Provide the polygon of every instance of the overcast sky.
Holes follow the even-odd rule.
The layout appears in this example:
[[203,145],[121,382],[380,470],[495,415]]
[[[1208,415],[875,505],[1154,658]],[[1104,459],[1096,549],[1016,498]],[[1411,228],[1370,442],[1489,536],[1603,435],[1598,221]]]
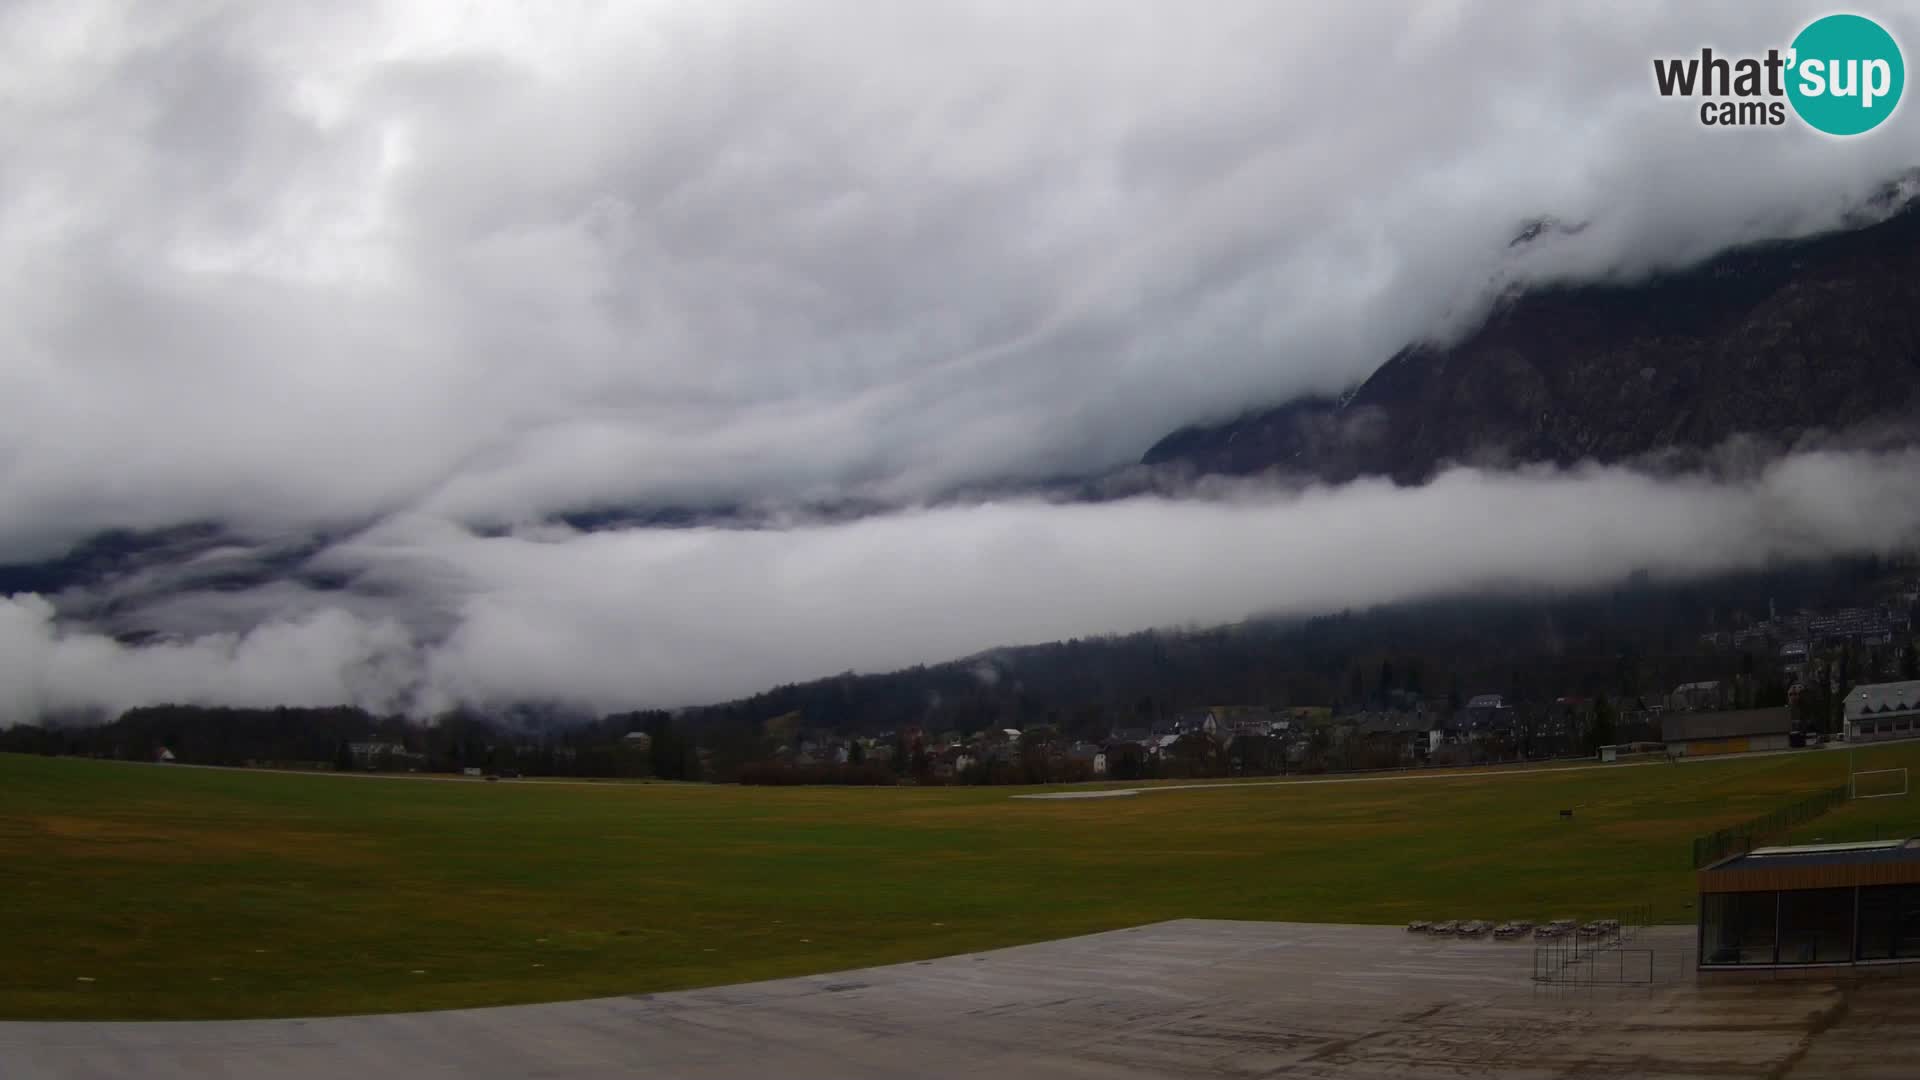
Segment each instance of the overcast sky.
[[[1347,536],[1400,514],[1444,515],[1440,490],[1525,502],[1600,491],[1655,520],[1678,488],[1615,474],[1523,478],[1463,472],[1434,490],[1270,493],[1231,507],[1184,499],[1066,508],[1029,503],[911,509],[957,485],[1098,471],[1128,462],[1176,426],[1355,383],[1406,342],[1470,327],[1494,289],[1553,277],[1635,276],[1744,242],[1823,229],[1920,156],[1912,102],[1872,136],[1835,141],[1799,128],[1714,131],[1652,89],[1652,57],[1783,46],[1821,3],[1237,3],[631,2],[596,4],[57,3],[0,5],[0,563],[43,558],[102,528],[217,520],[256,540],[327,528],[358,534],[320,558],[385,583],[379,592],[313,594],[284,583],[241,594],[167,593],[141,612],[174,646],[141,652],[114,646],[46,600],[20,597],[0,608],[0,660],[16,677],[16,711],[66,699],[366,700],[579,692],[596,704],[683,703],[850,667],[871,670],[1010,641],[1396,598],[1508,565],[1535,581],[1601,580],[1643,564],[1702,571],[1667,541],[1733,545],[1726,562],[1867,543],[1833,534],[1762,478],[1711,487],[1731,534],[1653,531],[1574,568],[1504,535],[1444,557],[1396,533],[1378,575],[1331,574],[1352,549],[1272,536]],[[585,507],[823,501],[853,496],[902,504],[901,512],[837,527],[570,536],[536,525],[546,514]],[[1878,494],[1886,459],[1821,459],[1853,493]],[[1506,241],[1541,215],[1590,226],[1515,254]],[[1906,43],[1920,41],[1914,4],[1866,8]]]

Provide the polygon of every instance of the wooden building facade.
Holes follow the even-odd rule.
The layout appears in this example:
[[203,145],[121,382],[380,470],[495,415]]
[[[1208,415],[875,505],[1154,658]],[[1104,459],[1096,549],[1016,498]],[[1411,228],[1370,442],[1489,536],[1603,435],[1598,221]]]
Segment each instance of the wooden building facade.
[[1863,843],[1763,848],[1727,859],[1699,871],[1698,965],[1704,970],[1920,962],[1920,839]]

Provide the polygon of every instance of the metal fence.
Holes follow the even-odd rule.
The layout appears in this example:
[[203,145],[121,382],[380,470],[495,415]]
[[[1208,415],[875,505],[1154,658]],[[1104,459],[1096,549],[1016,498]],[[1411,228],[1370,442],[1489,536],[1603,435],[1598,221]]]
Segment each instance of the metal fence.
[[1651,921],[1650,905],[1636,905],[1623,911],[1599,932],[1578,929],[1559,937],[1536,941],[1533,953],[1533,981],[1537,983],[1593,985],[1607,984],[1646,985],[1654,980],[1655,958],[1653,950],[1625,948],[1637,938]]
[[1692,948],[1665,946],[1617,946],[1586,953],[1567,963],[1555,967],[1552,958],[1536,956],[1535,991],[1596,990],[1604,988],[1651,990],[1655,987],[1689,982],[1694,977],[1694,957]]
[[1554,954],[1549,946],[1536,947],[1534,982],[1543,983],[1591,986],[1606,985],[1650,985],[1654,982],[1655,966],[1655,950],[1606,947],[1577,953],[1567,958]]
[[1757,818],[1698,837],[1693,842],[1693,866],[1697,869],[1734,855],[1744,854],[1772,839],[1780,837],[1793,827],[1815,819],[1848,799],[1848,788],[1844,785],[1819,792]]

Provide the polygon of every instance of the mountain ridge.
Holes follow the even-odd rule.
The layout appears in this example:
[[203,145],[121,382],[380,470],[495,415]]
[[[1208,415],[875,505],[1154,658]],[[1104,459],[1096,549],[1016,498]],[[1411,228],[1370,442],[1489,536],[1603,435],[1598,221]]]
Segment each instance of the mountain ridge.
[[1920,208],[1907,204],[1860,228],[1726,252],[1698,266],[1639,282],[1539,286],[1499,302],[1477,329],[1452,345],[1415,344],[1397,352],[1347,395],[1300,397],[1217,424],[1187,426],[1160,439],[1141,459],[1145,466],[1178,466],[1197,474],[1246,475],[1276,470],[1336,483],[1374,474],[1417,484],[1452,463],[1616,463],[1652,455],[1697,456],[1743,435],[1790,445],[1809,437],[1873,425],[1898,427],[1908,439],[1920,404]]

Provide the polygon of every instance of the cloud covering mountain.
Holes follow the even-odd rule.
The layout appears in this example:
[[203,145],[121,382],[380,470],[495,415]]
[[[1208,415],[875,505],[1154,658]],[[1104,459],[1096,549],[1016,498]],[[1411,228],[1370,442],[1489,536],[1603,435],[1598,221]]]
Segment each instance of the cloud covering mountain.
[[0,602],[0,685],[9,686],[11,714],[121,708],[153,699],[251,704],[355,704],[427,715],[458,702],[486,705],[541,699],[609,711],[643,702],[685,705],[851,668],[878,670],[959,656],[995,645],[1187,622],[1218,623],[1266,613],[1306,613],[1471,590],[1588,587],[1643,571],[1671,579],[1836,554],[1884,553],[1920,543],[1920,502],[1911,497],[1920,453],[1799,453],[1742,478],[1656,478],[1625,468],[1447,473],[1419,489],[1377,481],[1290,491],[1250,485],[1213,499],[1141,498],[1072,506],[1025,501],[919,510],[785,530],[636,530],[584,533],[556,527],[483,538],[439,519],[397,518],[317,557],[319,564],[353,578],[366,606],[354,613],[337,593],[288,588],[167,593],[140,617],[196,632],[173,643],[123,646],[100,634],[58,624],[51,604],[35,596]]
[[[1911,541],[1885,500],[1905,457],[1814,454],[1753,479],[1656,481],[1622,472],[1456,473],[1418,491],[1378,486],[1079,506],[1026,502],[911,508],[966,485],[1096,472],[1129,462],[1171,429],[1295,395],[1348,388],[1408,341],[1466,330],[1498,290],[1541,281],[1639,276],[1745,242],[1829,229],[1920,155],[1911,104],[1873,136],[1840,142],[1796,128],[1711,131],[1651,87],[1651,56],[1775,47],[1824,8],[1805,4],[1373,5],[1311,12],[1264,3],[936,4],[290,5],[196,2],[157,7],[98,2],[12,4],[0,13],[0,124],[9,135],[0,219],[0,564],[46,559],[101,529],[220,522],[242,549],[327,530],[350,538],[303,557],[352,589],[283,580],[224,590],[118,581],[137,598],[103,608],[96,594],[5,600],[0,645],[13,711],[166,698],[435,706],[449,700],[569,694],[599,705],[691,701],[839,669],[932,660],[1005,641],[1369,602],[1478,582],[1586,583],[1642,565],[1676,573]],[[840,525],[579,535],[539,523],[558,512],[599,507],[804,502],[872,498],[904,509]],[[1586,226],[1516,253],[1507,242],[1541,214]],[[1875,11],[1903,41],[1920,41],[1920,13]],[[94,635],[132,627],[158,638],[137,648]]]

